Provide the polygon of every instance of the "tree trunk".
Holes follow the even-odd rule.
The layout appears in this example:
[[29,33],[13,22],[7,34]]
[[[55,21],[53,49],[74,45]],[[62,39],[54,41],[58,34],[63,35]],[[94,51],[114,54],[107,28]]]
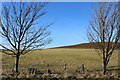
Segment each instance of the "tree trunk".
[[107,61],[103,60],[103,66],[102,64],[103,70],[103,75],[107,74],[106,73],[106,62]]
[[19,62],[19,57],[21,56],[17,55],[16,56],[15,67],[15,72],[18,73],[19,71],[18,72]]

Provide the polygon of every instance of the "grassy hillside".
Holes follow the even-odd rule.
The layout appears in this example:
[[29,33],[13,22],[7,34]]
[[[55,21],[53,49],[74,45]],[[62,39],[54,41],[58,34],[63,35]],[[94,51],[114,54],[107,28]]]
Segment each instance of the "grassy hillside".
[[[51,64],[50,69],[54,71],[59,71],[59,72],[63,71],[64,67],[63,65],[66,63],[67,65],[68,71],[70,71],[74,72],[81,64],[85,64],[85,68],[91,70],[97,69],[101,69],[101,60],[97,53],[96,53],[94,49],[65,49],[61,48],[59,49],[48,49],[40,50],[36,50],[30,53],[26,54],[22,56],[21,55],[20,62],[20,70],[27,69],[25,68],[32,67],[36,67],[41,70],[46,70],[46,64]],[[3,69],[10,68],[12,68],[14,61],[14,57],[13,57],[6,55],[3,54],[2,58],[3,60]],[[108,67],[115,66],[119,65],[118,64],[118,62],[117,58],[113,58],[118,56],[117,53],[118,55],[118,50],[113,53],[115,53],[111,59],[109,64]]]
[[[98,46],[99,45],[103,44],[101,42],[83,43],[83,44],[69,45],[69,46],[61,46],[61,47],[56,47],[51,49],[56,49],[56,48],[79,48],[79,49],[95,49],[95,48],[100,48],[100,46]],[[117,43],[117,45],[116,46],[119,47],[119,48],[116,49],[120,49],[120,43]],[[112,45],[112,44],[115,44],[112,42],[110,44]],[[107,47],[107,42],[105,43]],[[97,45],[97,46],[96,46]]]

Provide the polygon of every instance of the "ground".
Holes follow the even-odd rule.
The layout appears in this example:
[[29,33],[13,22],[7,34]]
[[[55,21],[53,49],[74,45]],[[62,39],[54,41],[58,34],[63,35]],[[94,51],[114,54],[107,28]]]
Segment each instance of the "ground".
[[[47,67],[45,66],[48,64],[50,65],[49,68],[51,71],[58,72],[64,72],[64,69],[65,65],[64,67],[65,63],[67,65],[66,67],[68,72],[74,72],[80,68],[81,64],[84,64],[85,66],[85,70],[90,70],[92,71],[97,69],[101,70],[101,63],[102,65],[101,59],[94,49],[70,49],[64,48],[66,49],[60,48],[61,49],[57,48],[59,49],[47,49],[39,50],[35,50],[31,52],[21,56],[20,59],[19,67],[20,71],[24,71],[23,70],[28,68],[29,67],[33,67],[38,69],[42,71],[46,71]],[[16,57],[7,56],[9,55],[1,54],[3,55],[2,58],[3,62],[2,67],[3,65],[3,70],[6,69],[10,68],[12,69],[14,64],[15,58]],[[118,64],[117,55],[118,57],[118,50],[116,50],[111,58],[111,59],[107,67],[110,68],[116,68]]]

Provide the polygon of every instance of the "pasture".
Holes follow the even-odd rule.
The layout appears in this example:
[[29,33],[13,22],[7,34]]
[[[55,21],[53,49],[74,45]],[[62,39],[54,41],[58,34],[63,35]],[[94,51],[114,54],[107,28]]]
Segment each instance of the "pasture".
[[[37,68],[42,71],[45,71],[46,69],[46,65],[49,64],[49,69],[56,72],[63,72],[64,70],[64,64],[67,64],[67,71],[74,72],[75,72],[75,70],[79,68],[81,64],[84,64],[85,65],[85,69],[92,70],[99,69],[100,71],[101,67],[101,63],[102,65],[101,59],[94,49],[70,49],[58,48],[56,49],[47,49],[39,50],[35,50],[31,52],[21,56],[20,58],[20,62],[19,67],[20,71],[24,71],[23,70],[28,68],[29,67],[33,67]],[[15,59],[15,57],[10,56],[3,54],[2,55],[2,67],[4,71],[4,69],[13,68],[14,63]],[[110,62],[107,67],[109,68],[113,68],[117,67],[118,63],[118,50],[116,50],[112,56]]]

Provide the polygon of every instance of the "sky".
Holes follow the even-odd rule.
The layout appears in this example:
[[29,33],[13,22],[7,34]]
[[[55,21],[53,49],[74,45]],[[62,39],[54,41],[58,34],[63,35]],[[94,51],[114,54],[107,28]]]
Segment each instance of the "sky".
[[89,25],[90,20],[91,18],[93,3],[91,2],[51,2],[43,9],[46,10],[48,13],[44,16],[42,17],[43,23],[49,23],[53,22],[54,23],[50,28],[50,29],[52,33],[51,38],[52,36],[53,42],[52,40],[51,44],[46,45],[45,47],[48,48],[61,46],[76,45],[74,44],[86,43],[88,42],[87,38],[87,34],[86,31]]
[[40,18],[39,20],[40,20],[42,24],[54,23],[49,29],[51,32],[52,33],[50,37],[52,38],[52,42],[50,44],[46,45],[45,44],[45,48],[49,48],[62,46],[75,45],[75,44],[88,43],[89,41],[87,39],[87,31],[91,18],[93,11],[94,6],[95,8],[94,3],[96,2],[49,2],[44,8],[43,10],[47,11],[47,14]]
[[55,23],[48,29],[51,31],[51,35],[50,37],[52,38],[52,42],[49,44],[44,46],[44,48],[49,48],[63,46],[73,45],[82,43],[86,43],[88,42],[87,37],[87,32],[86,32],[89,25],[89,24],[91,17],[93,5],[93,2],[50,2],[44,7],[43,11],[48,11],[46,12],[48,13],[39,19],[43,25],[44,24]]

